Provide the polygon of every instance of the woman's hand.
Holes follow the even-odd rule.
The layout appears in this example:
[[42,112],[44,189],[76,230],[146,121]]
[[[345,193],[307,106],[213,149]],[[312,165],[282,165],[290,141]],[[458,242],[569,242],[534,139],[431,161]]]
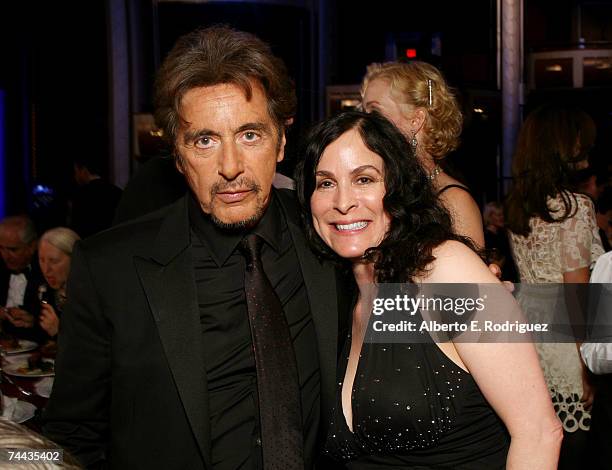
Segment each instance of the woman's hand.
[[53,337],[57,335],[59,327],[59,319],[53,307],[49,304],[43,302],[41,307],[40,322],[41,328],[46,331],[49,336]]
[[488,266],[489,270],[494,276],[500,280],[504,286],[508,291],[509,292],[513,292],[514,290],[514,285],[511,281],[501,280],[502,272],[500,265],[496,264],[495,262],[491,262]]
[[34,316],[26,311],[18,307],[12,307],[8,309],[7,314],[7,318],[15,327],[28,328],[33,327],[34,323]]

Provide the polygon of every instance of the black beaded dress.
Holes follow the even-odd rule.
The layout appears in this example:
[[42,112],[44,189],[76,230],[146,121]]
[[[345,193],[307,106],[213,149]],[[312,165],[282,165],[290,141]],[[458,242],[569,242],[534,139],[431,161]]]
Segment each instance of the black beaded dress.
[[338,370],[339,377],[336,403],[324,452],[330,457],[342,462],[350,469],[371,469],[390,468],[415,469],[491,470],[504,469],[509,445],[509,437],[504,425],[487,402],[472,377],[447,357],[435,343],[399,344],[363,344],[352,390],[353,433],[348,427],[342,411],[341,391],[347,365],[351,341],[348,337]]

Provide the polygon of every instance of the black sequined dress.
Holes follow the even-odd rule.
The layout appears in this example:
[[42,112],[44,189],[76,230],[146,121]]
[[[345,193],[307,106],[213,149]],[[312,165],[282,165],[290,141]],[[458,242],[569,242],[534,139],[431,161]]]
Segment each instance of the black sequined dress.
[[374,344],[364,343],[355,377],[352,396],[353,432],[348,428],[342,409],[341,392],[350,348],[350,337],[346,343],[339,368],[337,399],[324,452],[334,459],[342,462],[350,469],[374,469],[387,468],[418,469],[489,470],[504,468],[509,445],[509,437],[504,425],[486,401],[472,377],[448,358],[435,343],[419,344]]

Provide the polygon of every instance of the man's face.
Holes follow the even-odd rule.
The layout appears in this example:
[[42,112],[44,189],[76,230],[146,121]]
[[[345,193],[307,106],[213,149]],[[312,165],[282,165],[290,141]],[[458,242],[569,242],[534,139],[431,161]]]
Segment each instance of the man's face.
[[11,271],[21,271],[27,267],[30,263],[35,249],[35,241],[28,244],[23,243],[20,236],[20,232],[18,228],[9,226],[9,227],[0,228],[0,254],[7,268]]
[[77,185],[82,186],[87,183],[87,181],[85,173],[84,168],[74,164],[73,167],[73,173],[74,179],[77,184]]
[[268,204],[277,162],[283,160],[285,140],[284,135],[280,143],[277,127],[268,112],[266,95],[258,83],[252,82],[252,96],[249,102],[242,89],[230,83],[191,89],[183,97],[181,104],[182,124],[177,136],[176,147],[179,155],[178,168],[185,175],[191,189],[198,199],[203,211],[211,216],[212,220],[221,227],[236,228],[252,226],[260,219]]

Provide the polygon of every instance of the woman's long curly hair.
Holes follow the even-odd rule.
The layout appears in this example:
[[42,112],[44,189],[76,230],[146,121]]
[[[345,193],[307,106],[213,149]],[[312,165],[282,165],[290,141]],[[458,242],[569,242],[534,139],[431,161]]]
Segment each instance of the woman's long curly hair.
[[384,180],[386,193],[383,199],[383,206],[391,220],[388,231],[379,246],[367,249],[363,259],[374,263],[376,282],[411,282],[415,277],[425,273],[428,265],[435,259],[431,251],[446,240],[458,240],[473,248],[471,240],[453,234],[450,215],[441,205],[424,171],[412,153],[411,147],[401,132],[389,121],[377,113],[368,114],[358,111],[350,111],[335,116],[320,123],[311,130],[306,140],[302,154],[303,158],[296,170],[297,191],[307,236],[315,251],[320,255],[346,266],[349,262],[337,256],[319,237],[314,228],[310,203],[311,197],[316,188],[316,171],[322,155],[327,147],[345,133],[353,129],[358,132],[367,148],[381,157],[384,164]]
[[[513,184],[506,202],[506,222],[510,230],[518,235],[527,236],[530,232],[529,220],[533,217],[539,217],[548,223],[559,222],[573,216],[576,206],[575,197],[571,190],[570,178],[576,162],[586,159],[586,154],[594,143],[596,129],[592,118],[583,111],[574,108],[555,105],[544,105],[531,112],[527,117],[520,131],[513,160]],[[548,205],[548,198],[561,197],[563,207],[560,211],[552,212]]]

